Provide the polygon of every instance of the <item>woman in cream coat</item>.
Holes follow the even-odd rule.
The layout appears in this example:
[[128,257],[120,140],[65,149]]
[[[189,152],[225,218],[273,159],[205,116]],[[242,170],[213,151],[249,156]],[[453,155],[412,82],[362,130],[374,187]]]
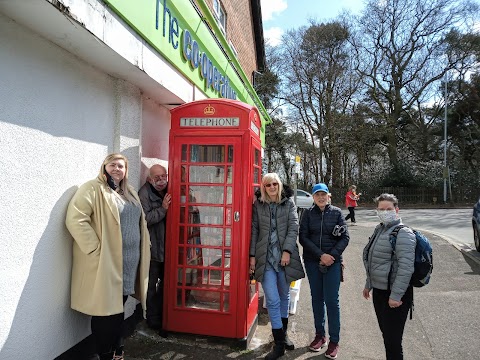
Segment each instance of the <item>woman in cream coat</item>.
[[123,154],[109,154],[104,161],[98,177],[82,185],[71,200],[67,210],[66,225],[73,238],[73,257],[71,291],[71,308],[92,316],[91,327],[96,346],[96,353],[92,359],[123,359],[123,345],[121,335],[124,313],[124,304],[129,294],[140,301],[145,314],[150,256],[150,240],[144,214],[137,193],[128,183],[128,160]]

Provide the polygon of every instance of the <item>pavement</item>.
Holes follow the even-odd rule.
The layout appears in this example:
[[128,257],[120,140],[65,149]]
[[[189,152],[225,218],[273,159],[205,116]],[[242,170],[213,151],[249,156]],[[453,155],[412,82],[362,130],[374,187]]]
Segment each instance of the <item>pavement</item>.
[[[480,358],[479,342],[480,326],[480,259],[457,247],[446,239],[433,234],[425,233],[432,243],[433,249],[434,268],[430,284],[414,291],[415,308],[412,320],[407,320],[403,342],[405,359],[413,360],[462,358],[469,359]],[[341,284],[340,296],[341,306],[341,338],[338,359],[358,359],[365,360],[385,359],[382,337],[377,324],[371,300],[366,300],[362,297],[365,275],[362,260],[362,251],[376,224],[372,221],[349,227],[351,241],[344,254],[346,267],[345,272],[345,282]],[[270,350],[273,340],[268,316],[260,301],[258,326],[247,350],[236,349],[221,339],[189,334],[172,333],[166,338],[161,337],[147,327],[144,322],[140,323],[132,336],[126,340],[125,351],[127,360],[165,360],[196,359],[208,360],[225,359],[254,359],[263,358]],[[308,347],[314,336],[313,318],[308,281],[305,277],[302,282],[296,313],[290,316],[289,325],[289,336],[296,346],[295,350],[289,351],[280,359],[325,359],[324,348],[320,353],[309,352]]]

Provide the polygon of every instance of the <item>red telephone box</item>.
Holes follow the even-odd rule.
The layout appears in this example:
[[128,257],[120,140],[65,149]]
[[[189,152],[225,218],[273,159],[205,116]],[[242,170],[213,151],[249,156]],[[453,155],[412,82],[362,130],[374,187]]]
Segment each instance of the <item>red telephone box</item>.
[[259,188],[261,179],[261,149],[260,134],[261,122],[257,108],[238,101],[222,99],[207,99],[186,104],[171,110],[169,174],[172,203],[169,212],[167,240],[167,255],[165,261],[165,285],[164,326],[166,330],[248,340],[255,330],[258,310],[258,284],[251,285],[249,278],[249,250],[251,223],[251,214],[254,191]]

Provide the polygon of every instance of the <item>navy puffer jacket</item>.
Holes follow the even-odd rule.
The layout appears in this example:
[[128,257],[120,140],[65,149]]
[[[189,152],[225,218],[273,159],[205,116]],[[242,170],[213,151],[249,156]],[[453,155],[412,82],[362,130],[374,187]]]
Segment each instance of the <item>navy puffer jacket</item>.
[[[303,248],[303,260],[310,261],[320,262],[320,256],[326,253],[333,256],[336,262],[342,261],[342,254],[349,242],[349,235],[347,226],[343,215],[340,208],[328,204],[323,211],[315,204],[310,208],[305,210],[301,220],[299,235],[299,241]],[[344,232],[339,236],[334,236],[333,232],[336,225],[343,227]]]

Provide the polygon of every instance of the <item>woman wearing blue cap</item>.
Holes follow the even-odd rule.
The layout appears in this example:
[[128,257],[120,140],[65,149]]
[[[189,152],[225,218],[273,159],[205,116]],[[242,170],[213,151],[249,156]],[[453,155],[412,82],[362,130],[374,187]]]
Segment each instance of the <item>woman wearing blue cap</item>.
[[325,357],[336,360],[339,347],[340,336],[340,317],[339,290],[341,278],[341,270],[342,254],[349,242],[348,230],[341,209],[329,204],[329,191],[327,185],[323,183],[315,184],[312,191],[314,206],[304,212],[300,226],[299,240],[303,248],[303,255],[305,267],[310,286],[316,334],[314,339],[308,348],[312,351],[319,352],[327,343],[325,328],[325,306],[328,318],[329,339]]

